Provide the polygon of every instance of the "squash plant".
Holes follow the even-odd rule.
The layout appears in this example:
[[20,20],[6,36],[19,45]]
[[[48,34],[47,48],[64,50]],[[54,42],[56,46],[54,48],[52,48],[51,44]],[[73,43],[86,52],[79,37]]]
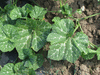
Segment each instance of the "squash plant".
[[[87,35],[83,33],[83,31],[79,22],[80,20],[87,19],[94,16],[99,15],[100,13],[92,14],[94,15],[87,16],[83,18],[74,18],[72,15],[75,13],[79,13],[80,15],[82,13],[81,9],[77,9],[74,13],[73,14],[72,9],[67,3],[64,5],[61,3],[59,4],[62,4],[59,11],[56,12],[60,13],[59,12],[66,16],[67,17],[65,17],[62,19],[61,19],[58,17],[54,17],[54,19],[52,21],[55,23],[52,26],[52,32],[48,35],[47,40],[49,42],[51,42],[50,50],[48,52],[48,58],[55,60],[66,60],[72,63],[73,63],[80,57],[78,56],[82,56],[85,59],[87,59],[85,60],[92,59],[96,53],[97,55],[98,60],[100,60],[100,47],[98,47],[95,45],[89,42],[88,37]],[[96,46],[97,50],[93,50],[87,47],[90,46],[94,48],[95,48]],[[70,19],[65,19],[67,18],[71,18],[75,20],[76,22],[76,24],[74,24],[74,22]],[[76,32],[76,31],[79,27],[81,31],[80,32]]]
[[0,49],[3,53],[4,52],[12,51],[15,47],[18,53],[18,57],[23,61],[16,64],[9,63],[2,68],[0,72],[0,75],[18,75],[21,73],[27,75],[28,75],[29,72],[29,75],[35,75],[34,69],[35,70],[42,66],[44,60],[42,54],[38,54],[34,53],[37,52],[45,45],[46,41],[46,39],[49,33],[50,33],[51,25],[50,23],[46,22],[43,20],[44,16],[47,12],[45,9],[37,6],[33,6],[29,4],[24,5],[23,7],[19,7],[9,4],[5,6],[4,9],[2,9],[0,21]]
[[[12,51],[15,47],[18,53],[18,57],[22,60],[23,60],[22,62],[14,63],[10,63],[6,64],[2,69],[1,68],[0,75],[20,75],[18,74],[27,75],[35,75],[35,70],[42,66],[44,60],[42,54],[38,53],[36,54],[46,43],[47,41],[50,42],[50,49],[48,52],[48,58],[59,61],[60,60],[66,60],[72,63],[73,63],[81,56],[85,59],[92,59],[96,53],[99,61],[100,59],[100,47],[98,47],[95,45],[89,42],[88,37],[87,35],[83,33],[81,26],[79,22],[81,20],[89,18],[93,16],[99,15],[100,13],[99,13],[85,17],[86,18],[78,18],[80,19],[75,18],[72,16],[74,13],[78,13],[80,14],[83,12],[79,9],[77,9],[73,14],[72,9],[68,4],[63,5],[60,2],[60,10],[56,12],[59,13],[61,13],[66,16],[62,19],[58,17],[54,17],[52,21],[55,23],[51,25],[50,23],[46,22],[43,20],[44,16],[47,12],[45,9],[37,6],[33,6],[29,4],[24,5],[23,7],[19,7],[9,4],[4,7],[4,9],[1,9],[0,25],[0,49],[3,53],[4,52]],[[92,47],[96,47],[97,49],[98,50],[93,50],[87,47],[90,45]],[[76,25],[71,19],[65,19],[70,17],[76,21]],[[76,31],[79,27],[81,30],[80,32],[76,32]],[[61,2],[61,0],[59,1]]]

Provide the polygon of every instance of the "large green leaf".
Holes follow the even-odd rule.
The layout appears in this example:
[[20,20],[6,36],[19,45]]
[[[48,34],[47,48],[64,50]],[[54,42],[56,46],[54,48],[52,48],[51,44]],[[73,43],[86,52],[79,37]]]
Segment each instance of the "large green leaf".
[[15,64],[9,63],[5,65],[4,66],[2,69],[1,68],[0,75],[14,75],[13,69],[14,65]]
[[89,42],[88,37],[87,35],[81,32],[80,32],[76,33],[76,35],[74,37],[75,42],[76,41],[75,43],[78,48],[80,49],[80,51],[85,53],[86,55],[88,52],[88,51],[87,47]]
[[15,47],[15,43],[18,37],[17,38],[18,35],[17,31],[15,27],[11,25],[6,25],[0,28],[0,50],[3,52],[12,51],[14,48]]
[[50,50],[48,52],[48,58],[55,60],[68,60],[68,61],[73,63],[78,59],[81,54],[81,52],[88,53],[87,49],[88,43],[88,38],[84,33],[80,32],[76,33],[77,34],[73,37],[72,37],[74,29],[73,30],[74,25],[73,21],[69,19],[62,19],[61,21],[60,19],[58,23],[56,20],[52,20],[55,21],[56,21],[53,25],[52,29],[52,33],[49,34],[47,38],[47,41],[51,42]]
[[25,48],[29,48],[31,43],[31,35],[28,30],[29,29],[18,28],[19,32],[18,30],[19,35],[16,37],[19,37],[17,41],[16,42],[16,48],[18,52],[19,56],[20,59],[24,59],[25,57],[24,53],[23,52],[24,47]]
[[42,21],[33,21],[34,26],[33,31],[32,44],[31,48],[32,47],[35,51],[37,51],[42,48],[45,44],[46,43],[46,39],[48,35],[50,32],[51,26],[48,22]]
[[19,7],[15,7],[10,13],[10,17],[12,20],[16,20],[17,18],[21,18],[22,17],[21,8]]
[[11,19],[7,14],[3,14],[2,16],[3,20],[2,22],[4,24],[2,25],[9,24],[13,25],[17,22],[15,20],[11,20]]
[[28,45],[32,46],[30,47],[34,49],[33,50],[37,51],[43,47],[45,45],[47,36],[50,32],[51,26],[50,24],[44,21],[40,21],[31,19],[27,19],[27,21],[22,21],[22,19],[20,23],[20,20],[17,22],[15,26],[18,26],[20,38],[17,40],[16,45],[17,50],[20,50],[20,52],[22,48],[23,49],[26,45],[28,49],[29,46]]
[[45,10],[43,10],[45,9],[37,6],[34,6],[33,9],[30,14],[31,18],[39,19],[43,19],[44,15],[48,12]]

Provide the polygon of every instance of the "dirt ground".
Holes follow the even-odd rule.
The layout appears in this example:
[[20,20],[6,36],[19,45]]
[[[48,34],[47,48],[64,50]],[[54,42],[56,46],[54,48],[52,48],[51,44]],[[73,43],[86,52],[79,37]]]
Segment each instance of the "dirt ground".
[[[93,59],[89,60],[84,60],[81,56],[74,64],[67,62],[69,61],[53,61],[46,58],[45,57],[45,61],[43,65],[44,69],[44,71],[42,71],[46,74],[44,75],[100,75],[100,61],[97,60],[96,55]],[[89,38],[90,42],[91,42],[96,45],[99,45],[100,43],[100,38],[99,40],[100,36],[100,15],[93,17],[86,20],[84,20],[80,21],[80,23],[85,34],[87,34]],[[77,18],[81,18],[87,16],[100,12],[100,4],[99,6],[97,0],[67,0],[66,3],[68,3],[73,9],[74,12],[76,9],[80,9],[83,5],[85,8],[82,14],[83,15],[76,14],[72,15]],[[36,0],[36,4],[37,3],[42,7],[46,8],[50,11],[54,11],[59,10],[60,4],[59,6],[59,1],[49,0]],[[62,15],[61,14],[53,13],[50,12],[46,14],[46,21],[50,22],[51,24],[52,22],[52,18],[56,16],[58,16],[62,18]],[[44,48],[45,51],[49,50],[49,45],[51,44],[47,43],[46,46],[45,50]]]

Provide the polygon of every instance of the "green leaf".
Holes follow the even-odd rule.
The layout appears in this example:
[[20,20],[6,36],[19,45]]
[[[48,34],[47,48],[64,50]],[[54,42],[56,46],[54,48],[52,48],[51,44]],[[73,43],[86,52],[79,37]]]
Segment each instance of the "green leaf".
[[21,18],[22,16],[22,14],[20,10],[22,9],[19,7],[15,7],[10,13],[10,17],[12,20],[16,20],[17,18]]
[[25,64],[22,62],[18,62],[20,63],[15,64],[14,68],[16,75],[36,75],[34,70],[33,69],[29,69],[23,66]]
[[73,30],[74,25],[73,21],[69,19],[62,19],[57,22],[55,22],[52,28],[52,33],[49,34],[47,38],[47,41],[51,42],[50,50],[48,52],[48,58],[55,60],[68,60],[68,61],[73,63],[78,59],[81,54],[81,52],[85,52],[85,53],[89,52],[87,50],[88,42],[88,38],[85,34],[81,32],[77,33],[76,34],[74,37],[72,37],[74,29]]
[[25,58],[23,62],[24,64],[23,63],[24,67],[28,67],[27,68],[35,70],[41,67],[44,61],[43,56],[40,54],[36,54],[30,49],[23,49],[23,52],[25,56]]
[[48,12],[45,10],[43,10],[45,9],[37,6],[34,6],[33,9],[30,14],[31,18],[39,19],[43,19],[45,14]]
[[41,54],[37,54],[37,55],[31,57],[30,55],[29,59],[27,59],[23,61],[24,63],[24,67],[28,67],[27,68],[35,70],[39,68],[43,65],[44,60],[42,55]]
[[75,43],[80,50],[80,51],[85,53],[86,55],[88,53],[87,46],[88,48],[89,39],[88,41],[88,36],[85,34],[81,32],[80,32],[76,33],[76,35],[74,37],[75,42],[76,41]]
[[15,64],[14,69],[15,73],[19,72],[20,74],[21,70],[25,69],[26,68],[22,65],[25,63],[21,62],[19,62]]
[[25,55],[26,60],[25,61],[25,65],[23,66],[28,67],[29,67],[29,64],[32,64],[32,66],[34,62],[35,64],[37,57],[36,55],[35,57],[35,53],[33,53],[31,49],[23,49],[23,51]]
[[21,8],[22,14],[25,18],[26,17],[28,16],[28,12],[29,14],[33,8],[33,6],[29,4],[26,4]]
[[8,24],[14,25],[16,22],[15,20],[11,20],[11,19],[7,14],[3,14],[2,16],[3,20],[2,24],[3,22],[3,25]]
[[15,45],[15,43],[17,39],[18,34],[16,28],[14,26],[10,25],[6,25],[1,28],[0,29],[0,50],[3,52],[12,51],[14,49]]
[[16,42],[16,48],[18,52],[19,56],[19,58],[23,60],[25,57],[24,53],[23,52],[24,47],[25,48],[29,48],[31,43],[31,35],[28,30],[29,29],[17,28],[19,29],[18,33],[20,34],[16,37],[19,37],[17,41]]
[[4,19],[1,17],[0,18],[0,29],[3,25]]
[[28,47],[27,45],[30,45],[33,49],[33,50],[37,51],[43,47],[45,45],[47,36],[50,32],[51,26],[50,24],[44,21],[40,21],[31,19],[27,19],[27,21],[22,21],[22,19],[20,23],[20,19],[18,22],[17,20],[16,26],[19,27],[17,28],[21,30],[18,30],[20,35],[20,37],[16,43],[16,48],[19,50],[23,49],[25,46],[26,45]]
[[28,20],[28,25],[33,26],[28,28],[32,29],[31,30],[32,34],[32,44],[31,48],[36,51],[37,51],[43,47],[45,45],[47,36],[50,32],[51,26],[48,22],[35,20],[31,19]]
[[29,75],[36,75],[35,71],[33,69],[29,69]]
[[13,69],[14,65],[11,63],[9,63],[5,65],[4,66],[1,70],[0,73],[0,75],[14,75]]
[[19,28],[22,28],[28,30],[30,25],[27,25],[27,24],[26,20],[24,20],[18,19],[16,22],[15,26]]
[[35,70],[39,68],[43,65],[44,59],[42,55],[40,54],[35,55],[37,56],[37,59],[35,63],[34,62],[32,66],[29,67],[32,67],[34,71]]
[[93,58],[95,54],[96,53],[92,53],[84,54],[83,52],[82,57],[87,60],[88,60]]
[[40,21],[31,19],[27,19],[26,21],[22,20],[17,20],[16,25],[14,26],[16,26],[18,30],[19,36],[16,37],[19,37],[17,41],[16,42],[16,48],[18,52],[19,56],[19,58],[23,60],[25,56],[24,57],[23,50],[25,48],[30,48],[31,47],[34,51],[38,51],[40,49],[45,45],[47,36],[50,32],[51,26],[50,24],[44,21]]
[[60,21],[60,17],[55,17],[51,20],[54,22],[55,22],[55,23]]
[[81,9],[77,9],[76,12],[80,14],[82,14],[82,13]]
[[15,7],[13,4],[8,4],[4,7],[5,13],[8,13],[9,14],[11,10]]
[[62,14],[65,14],[69,16],[72,16],[72,8],[70,8],[70,7],[67,2],[61,9]]

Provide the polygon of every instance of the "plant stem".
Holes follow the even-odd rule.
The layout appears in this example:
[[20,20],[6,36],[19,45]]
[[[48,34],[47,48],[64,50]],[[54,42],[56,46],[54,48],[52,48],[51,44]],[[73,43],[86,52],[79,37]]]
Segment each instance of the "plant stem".
[[89,44],[94,47],[98,48],[98,47],[89,41]]
[[40,7],[42,6],[39,6],[36,2],[32,0],[33,3]]
[[87,16],[83,18],[79,18],[79,21],[85,19],[87,19],[100,14],[100,13],[97,13],[89,16]]
[[97,51],[93,50],[89,48],[88,47],[89,53],[95,53],[96,55]]
[[83,31],[79,22],[77,18],[76,20],[76,26],[74,30],[74,33],[78,28],[79,26],[81,30],[83,33]]
[[15,5],[16,7],[17,3],[18,0],[14,1],[16,2],[13,1],[13,5]]
[[62,9],[62,2],[63,1],[59,0],[60,2],[60,6]]
[[1,11],[5,12],[4,11],[4,8],[3,10],[0,6]]

